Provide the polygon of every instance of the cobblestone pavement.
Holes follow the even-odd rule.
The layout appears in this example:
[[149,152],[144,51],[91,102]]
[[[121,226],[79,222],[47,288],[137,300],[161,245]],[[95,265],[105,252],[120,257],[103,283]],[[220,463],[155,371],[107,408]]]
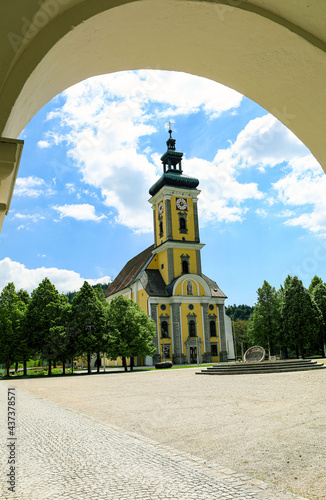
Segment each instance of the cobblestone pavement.
[[9,471],[8,459],[7,392],[11,382],[1,381],[0,385],[2,450],[1,455],[1,477],[0,494],[2,499],[21,500],[71,499],[84,498],[97,500],[108,499],[139,499],[143,500],[166,499],[249,499],[254,500],[275,499],[281,500],[303,498],[285,492],[277,491],[269,484],[250,478],[197,457],[176,451],[154,441],[36,396],[17,388],[15,389],[16,399],[17,430],[16,453],[16,493],[8,492],[7,475]]

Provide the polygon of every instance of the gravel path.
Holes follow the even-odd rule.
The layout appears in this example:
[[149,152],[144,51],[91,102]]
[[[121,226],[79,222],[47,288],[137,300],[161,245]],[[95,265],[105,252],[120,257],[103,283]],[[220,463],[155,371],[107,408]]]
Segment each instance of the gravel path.
[[311,372],[213,377],[196,376],[194,369],[105,374],[88,376],[15,381],[15,386],[81,412],[97,419],[136,433],[159,442],[173,449],[192,454],[220,465],[264,481],[269,481],[278,487],[305,497],[322,500],[326,498],[326,370]]

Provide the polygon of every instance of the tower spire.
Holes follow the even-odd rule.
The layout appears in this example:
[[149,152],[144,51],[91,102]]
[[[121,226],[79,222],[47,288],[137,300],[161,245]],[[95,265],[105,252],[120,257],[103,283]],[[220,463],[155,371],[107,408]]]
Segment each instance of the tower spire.
[[168,132],[170,136],[166,142],[167,146],[167,151],[162,155],[161,160],[163,164],[164,173],[169,172],[177,173],[178,174],[182,174],[181,161],[184,153],[176,151],[176,140],[172,136],[172,125],[170,121],[168,124],[169,128]]

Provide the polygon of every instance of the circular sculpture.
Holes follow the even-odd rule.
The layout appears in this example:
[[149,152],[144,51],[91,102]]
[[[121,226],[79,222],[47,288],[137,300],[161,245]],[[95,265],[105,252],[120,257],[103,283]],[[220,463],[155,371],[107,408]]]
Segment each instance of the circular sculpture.
[[264,360],[265,358],[265,350],[263,347],[259,346],[253,346],[246,351],[244,355],[244,361],[247,362],[260,362]]

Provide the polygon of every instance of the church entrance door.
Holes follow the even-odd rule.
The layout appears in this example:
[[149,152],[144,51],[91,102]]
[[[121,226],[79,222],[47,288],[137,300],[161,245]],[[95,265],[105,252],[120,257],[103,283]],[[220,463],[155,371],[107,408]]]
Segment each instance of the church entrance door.
[[197,348],[195,347],[190,347],[190,363],[193,364],[197,364]]

